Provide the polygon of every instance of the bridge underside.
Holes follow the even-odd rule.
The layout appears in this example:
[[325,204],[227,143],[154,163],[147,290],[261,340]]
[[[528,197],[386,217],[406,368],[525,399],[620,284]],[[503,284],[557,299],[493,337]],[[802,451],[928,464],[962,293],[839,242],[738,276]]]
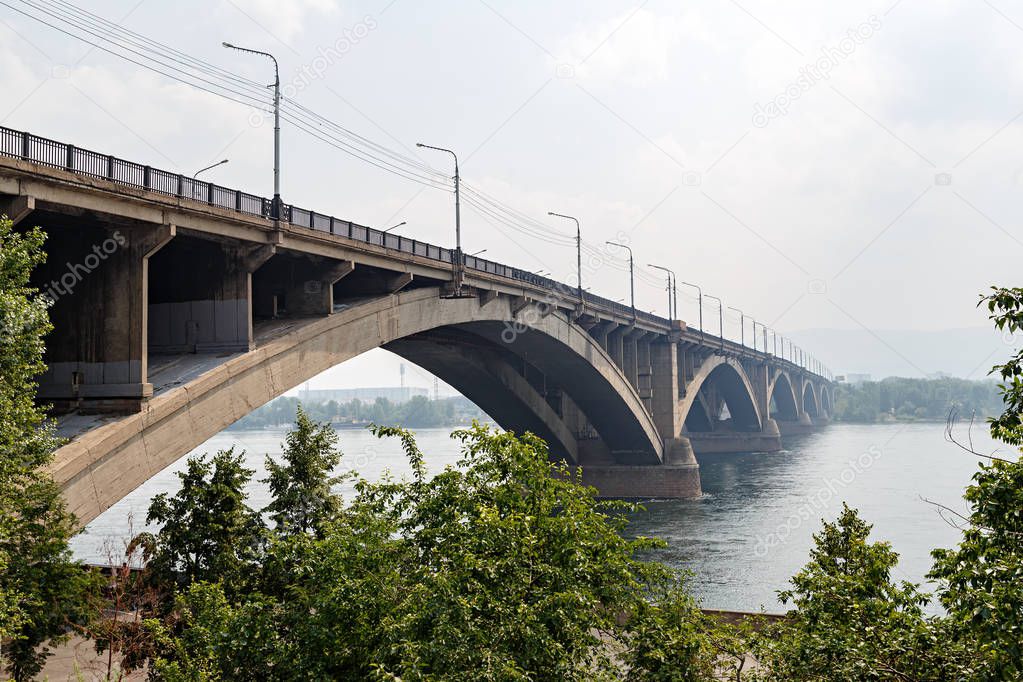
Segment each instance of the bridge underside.
[[56,329],[47,340],[48,373],[40,380],[39,397],[61,413],[61,429],[74,439],[58,451],[52,471],[78,518],[86,523],[154,474],[256,408],[323,371],[371,349],[383,347],[427,369],[463,393],[507,429],[537,433],[549,443],[552,458],[576,464],[603,495],[618,497],[688,497],[701,494],[696,453],[771,451],[781,448],[781,433],[827,421],[831,388],[818,377],[777,358],[687,330],[684,324],[641,315],[607,301],[580,302],[573,290],[526,283],[481,271],[466,271],[467,296],[451,297],[451,264],[288,224],[275,231],[266,220],[243,218],[184,199],[154,207],[147,196],[113,197],[101,180],[86,189],[37,177],[0,159],[0,212],[13,213],[20,226],[40,225],[47,231],[49,259],[32,278],[53,300],[51,315]]

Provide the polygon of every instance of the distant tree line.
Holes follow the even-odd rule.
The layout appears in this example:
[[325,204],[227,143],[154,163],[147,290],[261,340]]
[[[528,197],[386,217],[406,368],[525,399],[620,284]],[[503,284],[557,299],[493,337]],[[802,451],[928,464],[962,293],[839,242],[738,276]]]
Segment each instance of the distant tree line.
[[[407,402],[397,403],[378,397],[375,402],[365,402],[355,399],[349,402],[301,402],[302,408],[313,420],[337,424],[364,425],[372,424],[413,428],[444,427],[471,423],[474,419],[487,420],[487,415],[467,399],[461,396],[433,399],[422,396],[415,396]],[[237,430],[282,426],[290,426],[293,422],[300,400],[294,397],[281,397],[257,409],[230,427]]]
[[964,418],[974,413],[980,418],[999,414],[1003,408],[1002,398],[996,383],[990,380],[976,381],[955,378],[921,379],[890,377],[878,382],[866,382],[855,384],[841,384],[836,391],[833,418],[839,421],[859,423],[869,423],[900,420],[944,420],[954,406]]

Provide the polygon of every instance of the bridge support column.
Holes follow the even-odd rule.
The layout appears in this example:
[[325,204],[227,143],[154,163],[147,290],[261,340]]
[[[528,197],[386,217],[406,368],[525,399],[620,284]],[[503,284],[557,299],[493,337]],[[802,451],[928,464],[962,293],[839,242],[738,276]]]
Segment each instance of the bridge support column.
[[[652,375],[651,342],[643,338],[639,338],[637,345],[637,360],[638,364],[637,375],[638,380],[637,387],[637,391],[648,412],[652,413],[653,409],[652,395],[653,397]],[[644,332],[643,337],[647,336]]]
[[614,362],[620,369],[624,369],[624,336],[629,329],[617,328],[607,334],[607,351],[609,355]]
[[152,261],[152,283],[149,301],[149,344],[151,352],[164,354],[195,353],[244,352],[253,349],[252,305],[252,274],[273,255],[275,247],[271,245],[228,246],[205,240],[180,237]]
[[61,410],[76,408],[83,412],[134,412],[153,394],[153,387],[148,381],[147,348],[147,302],[150,258],[174,238],[177,229],[172,225],[141,225],[120,229],[53,229],[47,245],[49,260],[33,277],[40,287],[54,302],[50,315],[59,332],[47,337],[46,361],[49,369],[40,379],[39,397]]
[[664,460],[667,465],[697,465],[692,446],[688,438],[682,436],[683,424],[679,406],[679,372],[677,343],[673,342],[657,343],[648,344],[651,372],[651,412],[658,431],[664,438]]
[[[290,316],[306,316],[332,314],[334,306],[333,285],[353,272],[356,266],[350,261],[321,261],[307,262],[291,259],[284,267],[285,272],[278,273],[282,280],[279,284],[284,291],[283,302]],[[275,270],[270,276],[279,275]]]
[[621,364],[623,373],[634,388],[638,389],[638,345],[637,340],[634,334],[626,332],[622,339],[622,359]]
[[586,466],[582,466],[583,483],[595,487],[602,498],[647,498],[688,499],[700,497],[702,493],[698,464],[687,464]]
[[759,411],[765,421],[769,418],[770,412],[770,397],[769,390],[771,369],[765,362],[756,366],[755,371],[750,378],[751,383]]

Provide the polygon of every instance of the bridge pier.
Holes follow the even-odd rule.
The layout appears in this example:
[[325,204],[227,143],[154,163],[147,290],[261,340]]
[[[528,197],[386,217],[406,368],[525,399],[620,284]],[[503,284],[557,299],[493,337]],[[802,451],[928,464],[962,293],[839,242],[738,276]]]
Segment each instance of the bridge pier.
[[702,494],[699,471],[699,465],[695,463],[689,464],[628,465],[589,466],[582,465],[582,483],[595,487],[602,498],[664,498],[685,499],[698,497]]
[[712,454],[725,454],[759,452],[775,452],[781,449],[781,433],[755,432],[735,432],[721,431],[719,432],[703,432],[687,434],[693,449],[697,455]]
[[355,265],[350,261],[340,261],[314,256],[306,256],[278,250],[274,256],[253,275],[253,310],[256,317],[270,319],[286,314],[296,317],[333,314],[334,306],[334,284],[355,271]]
[[179,236],[152,260],[148,308],[149,318],[147,327],[150,353],[157,354],[243,352],[253,349],[252,302],[252,273],[272,256],[274,247],[267,245],[225,245],[209,240]]
[[60,411],[78,408],[82,412],[130,412],[139,410],[143,402],[153,394],[153,386],[148,382],[147,327],[150,259],[175,238],[175,225],[132,224],[116,227],[92,223],[69,225],[59,221],[46,225],[48,261],[33,274],[33,281],[53,302],[50,314],[56,330],[46,340],[46,373],[40,377],[38,396]]

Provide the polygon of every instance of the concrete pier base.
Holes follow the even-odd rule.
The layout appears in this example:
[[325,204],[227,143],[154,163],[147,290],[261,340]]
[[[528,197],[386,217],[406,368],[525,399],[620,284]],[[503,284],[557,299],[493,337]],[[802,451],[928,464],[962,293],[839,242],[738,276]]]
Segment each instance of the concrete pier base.
[[759,452],[774,452],[781,449],[781,437],[779,433],[747,432],[710,432],[706,433],[689,433],[688,437],[697,456],[705,454],[717,454]]
[[683,499],[697,498],[702,494],[699,471],[699,464],[668,465],[614,465],[582,466],[582,475],[584,484],[596,487],[601,498],[650,498]]
[[812,424],[808,424],[800,422],[778,421],[778,427],[782,436],[800,435],[810,433],[816,430],[816,426]]

